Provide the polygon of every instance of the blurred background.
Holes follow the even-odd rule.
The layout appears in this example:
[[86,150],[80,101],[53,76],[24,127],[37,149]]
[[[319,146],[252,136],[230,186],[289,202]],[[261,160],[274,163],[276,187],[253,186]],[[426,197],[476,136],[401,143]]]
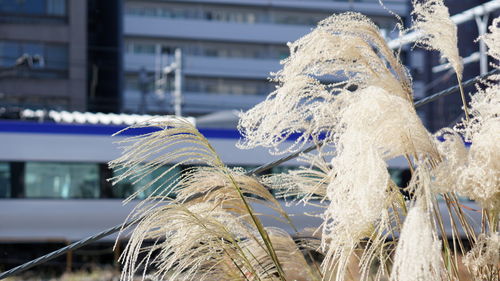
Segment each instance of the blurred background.
[[[377,0],[57,0],[0,0],[0,272],[123,221],[133,205],[122,206],[121,200],[131,194],[140,184],[124,183],[113,188],[106,179],[117,174],[107,168],[106,163],[120,154],[110,135],[127,126],[157,115],[174,114],[189,117],[213,143],[229,165],[251,168],[277,158],[263,150],[240,151],[233,147],[240,137],[236,129],[238,112],[247,110],[264,99],[276,86],[268,81],[269,73],[280,69],[280,60],[290,55],[286,43],[306,35],[319,21],[334,13],[354,11],[368,15],[380,28],[388,42],[398,37],[397,20],[389,11],[400,15],[406,26],[410,26],[410,0],[384,0],[385,9]],[[451,15],[457,15],[460,54],[464,59],[464,80],[489,71],[488,62],[479,43],[473,42],[500,12],[497,8],[474,14],[462,12],[477,6],[498,1],[472,0],[446,0]],[[424,51],[409,44],[401,48],[401,59],[413,74],[415,99],[419,99],[457,84],[455,75],[437,53]],[[44,272],[58,273],[105,264],[115,266],[122,244],[112,250],[114,235],[101,242],[61,257],[41,267]],[[425,106],[419,112],[430,132],[456,123],[461,117],[461,101],[458,95],[452,95]],[[394,163],[390,168],[395,178],[403,182],[408,175],[403,164]],[[269,172],[277,172],[296,167],[297,163],[292,161]]]

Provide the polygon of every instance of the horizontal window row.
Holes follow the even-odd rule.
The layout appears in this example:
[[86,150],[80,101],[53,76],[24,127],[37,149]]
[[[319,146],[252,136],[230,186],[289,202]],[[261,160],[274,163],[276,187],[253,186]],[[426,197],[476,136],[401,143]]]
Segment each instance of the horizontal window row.
[[67,14],[67,0],[0,0],[0,21],[7,22],[25,23],[48,22],[59,22],[64,21]]
[[[211,78],[205,77],[201,78],[195,77],[186,77],[184,83],[184,89],[186,92],[203,93],[211,94],[248,95],[265,95],[274,90],[274,84],[264,80],[235,79],[215,78]],[[127,90],[151,92],[155,90],[155,85],[153,79],[153,72],[147,75],[151,78],[145,83],[141,83],[139,80],[139,75],[128,74],[125,78],[125,89]],[[166,91],[172,91],[174,84],[173,78],[169,77],[166,84]]]
[[217,57],[226,58],[244,58],[267,59],[283,59],[289,56],[289,49],[285,45],[281,46],[262,44],[248,44],[226,43],[199,42],[193,41],[182,41],[162,40],[161,42],[144,40],[128,39],[125,43],[125,52],[131,54],[143,54],[152,55],[169,53],[173,53],[176,48],[181,48],[184,54],[195,56]]
[[65,44],[55,44],[38,42],[22,41],[16,41],[0,40],[0,68],[6,68],[10,71],[5,70],[5,75],[12,73],[12,76],[36,77],[43,78],[58,78],[67,76],[68,64],[68,46]]
[[[174,168],[167,165],[159,168],[141,178],[123,180],[113,187],[106,179],[122,175],[122,171],[111,171],[104,163],[71,163],[49,162],[0,162],[0,198],[67,199],[127,198],[135,193],[139,199],[145,198],[153,193],[158,194],[159,190],[164,190],[176,183],[180,174],[187,169],[191,170],[192,166],[178,166]],[[408,169],[389,169],[392,180],[400,187],[405,187],[408,183],[411,175]],[[297,168],[289,166],[277,166],[265,173],[270,174],[284,173]],[[247,171],[256,168],[255,166],[241,167]]]
[[[168,171],[173,166],[164,166],[137,180],[124,180],[114,186],[106,180],[112,177],[120,176],[122,172],[108,169],[105,163],[73,163],[51,162],[0,162],[0,198],[69,199],[126,198],[135,193],[141,199],[146,197],[160,187],[165,188],[175,181],[180,173],[189,166],[177,167]],[[155,182],[145,190],[140,189],[152,181],[161,175],[161,180]],[[284,167],[276,167],[270,173],[282,171]],[[249,166],[244,168],[248,170],[255,168]]]
[[164,3],[146,3],[130,2],[126,4],[125,11],[127,15],[168,18],[175,19],[187,19],[241,23],[251,24],[260,23],[269,23],[311,26],[330,15],[328,13],[318,12],[314,13],[306,12],[282,11],[278,11],[262,9],[244,8],[239,7],[235,8],[204,5],[175,5]]
[[[334,11],[318,11],[314,12],[279,9],[268,7],[259,8],[251,7],[234,7],[199,4],[188,4],[157,2],[150,2],[128,1],[125,6],[125,15],[174,19],[181,19],[198,20],[218,22],[227,22],[247,24],[276,24],[306,26],[314,26],[320,21],[331,15]],[[376,25],[385,30],[394,30],[396,21],[393,17],[375,16],[372,19]],[[356,0],[356,2],[369,2],[378,4],[378,0]],[[344,0],[344,2],[349,1],[353,0]]]

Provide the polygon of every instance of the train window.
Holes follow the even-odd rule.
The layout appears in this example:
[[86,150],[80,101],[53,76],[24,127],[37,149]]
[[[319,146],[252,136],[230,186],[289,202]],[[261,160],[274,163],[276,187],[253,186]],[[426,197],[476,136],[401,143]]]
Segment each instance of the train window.
[[297,170],[298,168],[299,167],[291,166],[276,166],[271,169],[272,174],[278,174],[287,173],[292,170]]
[[[159,168],[148,174],[137,182],[134,183],[134,179],[127,178],[121,181],[112,187],[112,196],[115,198],[127,198],[146,185],[151,182],[158,178],[153,185],[138,193],[136,199],[143,199],[150,195],[154,192],[156,194],[164,191],[164,188],[166,188],[177,179],[181,172],[181,168],[177,167],[167,173],[163,175],[171,166],[163,166]],[[120,175],[120,171],[113,170],[113,177]]]
[[10,167],[9,163],[5,162],[0,162],[0,198],[7,198],[11,197],[10,174]]
[[74,198],[99,198],[100,194],[99,179],[99,173],[98,164],[82,163],[62,163],[40,162],[27,162],[25,168],[25,198],[61,198],[65,199]]
[[406,185],[408,185],[411,178],[411,174],[409,169],[401,169],[389,168],[389,173],[391,177],[391,178],[398,186],[403,188],[408,186]]

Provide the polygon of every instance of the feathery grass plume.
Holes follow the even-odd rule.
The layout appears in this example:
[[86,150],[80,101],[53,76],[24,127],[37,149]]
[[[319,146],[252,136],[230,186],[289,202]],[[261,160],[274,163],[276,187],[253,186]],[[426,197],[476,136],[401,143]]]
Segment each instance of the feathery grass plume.
[[373,22],[365,16],[358,13],[349,12],[329,17],[320,22],[312,32],[289,45],[291,56],[283,61],[283,69],[275,74],[275,80],[285,83],[299,74],[317,78],[328,76],[343,80],[347,78],[347,84],[362,88],[372,85],[384,88],[392,94],[401,96],[411,100],[411,80],[405,68],[395,56],[392,50],[388,48],[379,30]]
[[479,202],[483,208],[493,210],[496,218],[500,209],[500,145],[498,141],[500,138],[500,120],[496,120],[484,124],[481,130],[472,140],[466,165],[462,166],[459,172],[458,183],[459,193]]
[[478,240],[474,246],[466,255],[463,259],[464,264],[472,274],[475,280],[485,280],[498,281],[500,277],[499,267],[500,261],[500,232],[492,232],[488,234],[479,234]]
[[[348,75],[346,76],[355,75],[359,77],[361,83],[355,83],[362,88],[366,86],[378,86],[383,88],[391,94],[398,95],[412,102],[412,87],[411,78],[408,71],[394,54],[393,50],[388,47],[377,26],[368,18],[362,14],[350,12],[332,16],[327,18],[319,23],[318,28],[321,28],[330,33],[345,36],[347,40],[360,38],[364,42],[355,42],[356,49],[360,49],[360,54],[359,61],[346,61],[352,64],[365,64],[370,67],[370,70],[364,74],[364,79],[362,73],[343,73]],[[389,79],[386,81],[377,81],[377,79]],[[354,56],[355,60],[358,57]],[[349,54],[348,49],[346,53]]]
[[[357,13],[346,13],[332,16],[320,22],[312,32],[289,45],[291,56],[282,61],[283,69],[274,74],[274,80],[279,84],[277,89],[262,103],[240,116],[239,128],[245,139],[238,145],[243,148],[252,148],[260,145],[274,148],[274,153],[299,150],[310,138],[316,139],[323,133],[328,141],[333,132],[339,110],[345,106],[344,101],[349,94],[348,87],[354,86],[360,89],[373,85],[386,89],[389,93],[411,101],[411,80],[405,68],[386,45],[377,27],[366,17]],[[292,147],[283,149],[279,147],[291,134],[298,134],[299,138]],[[323,85],[319,80],[324,78],[344,81],[344,82]]]
[[138,194],[150,188],[156,184],[157,188],[151,192],[151,196],[161,196],[165,197],[169,196],[175,183],[172,179],[171,173],[177,167],[184,164],[198,164],[203,163],[212,166],[222,166],[222,164],[207,141],[194,127],[190,122],[183,118],[169,116],[161,119],[152,119],[143,123],[133,125],[113,135],[119,135],[126,130],[132,130],[140,128],[152,130],[142,135],[127,138],[117,143],[123,147],[123,152],[121,156],[115,160],[109,162],[109,167],[116,170],[120,175],[109,179],[114,184],[128,178],[134,185],[142,179],[149,175],[153,174],[154,171],[167,164],[173,164],[168,170],[163,172],[146,185],[142,187],[128,198],[126,202],[136,198]]
[[[321,280],[319,272],[315,271],[307,262],[303,254],[287,232],[276,228],[266,228],[274,247],[283,268],[287,280],[306,281]],[[269,256],[263,248],[258,246],[256,240],[247,240],[240,243],[243,250],[249,252],[248,256],[252,257],[250,261],[253,265],[254,268],[258,268],[258,275],[263,276],[266,274],[273,275],[277,274],[275,266]]]
[[[147,212],[144,217],[134,230],[126,247],[121,257],[124,267],[122,273],[122,280],[134,280],[134,273],[144,267],[143,278],[147,271],[154,271],[148,274],[158,280],[233,280],[235,269],[246,271],[252,270],[238,246],[236,240],[252,230],[233,215],[209,203],[200,203],[187,207],[180,205],[163,205]],[[143,246],[144,241],[152,241],[153,245]],[[244,280],[244,276],[239,275],[239,280]],[[155,258],[154,253],[158,253]]]
[[443,128],[434,134],[434,139],[436,147],[439,152],[440,157],[443,161],[439,162],[432,170],[431,173],[434,178],[432,188],[436,193],[457,192],[457,180],[460,176],[460,168],[466,164],[468,152],[460,135],[456,131],[449,128]]
[[[335,138],[336,155],[332,160],[331,182],[327,188],[327,199],[331,201],[325,213],[325,223],[323,227],[322,247],[327,254],[323,265],[325,269],[337,266],[337,279],[342,280],[350,255],[361,239],[368,237],[378,237],[375,232],[384,231],[383,226],[387,226],[388,210],[394,201],[394,196],[389,195],[395,190],[390,188],[391,183],[385,160],[401,155],[413,155],[417,157],[436,157],[437,153],[428,133],[422,125],[411,104],[405,99],[388,93],[383,89],[375,87],[369,87],[357,91],[351,94],[351,103],[342,110]],[[374,243],[375,248],[379,245]]]
[[[224,165],[210,144],[191,123],[182,118],[171,117],[159,122],[152,121],[134,127],[152,127],[161,129],[143,135],[132,137],[120,142],[129,144],[122,156],[109,164],[112,167],[124,170],[121,175],[112,179],[116,182],[125,178],[141,178],[169,162],[177,161],[177,165],[188,163],[208,164],[207,168],[193,168],[168,187],[168,190],[155,190],[152,195],[137,206],[131,216],[142,218],[138,227],[134,230],[126,252],[123,256],[123,260],[126,265],[123,278],[128,281],[141,264],[147,267],[153,264],[159,264],[156,275],[163,278],[170,270],[177,276],[183,271],[187,271],[186,280],[192,279],[195,274],[200,278],[196,272],[208,270],[203,276],[211,276],[218,270],[219,261],[213,267],[202,263],[203,259],[184,260],[183,255],[188,256],[199,250],[201,254],[219,252],[223,247],[210,241],[231,241],[228,237],[232,235],[234,241],[241,238],[241,234],[228,231],[228,236],[223,236],[223,231],[217,234],[222,237],[206,235],[210,240],[199,242],[203,245],[197,248],[174,245],[170,236],[166,237],[164,226],[170,215],[180,209],[182,214],[189,214],[176,222],[178,226],[170,235],[184,239],[188,236],[183,229],[183,224],[188,224],[187,229],[197,226],[192,224],[193,218],[195,222],[209,221],[214,225],[224,226],[230,221],[234,224],[243,219],[248,229],[246,239],[257,239],[259,235],[265,249],[275,265],[280,280],[284,280],[284,274],[268,235],[257,216],[250,206],[249,201],[268,202],[268,205],[279,211],[280,205],[263,186],[254,180],[228,168]],[[154,246],[145,248],[146,258],[136,265],[143,239],[155,241]],[[228,262],[232,262],[241,274],[235,274],[245,279],[245,272],[242,268],[237,256],[230,255]],[[201,224],[197,235],[202,235],[202,231],[215,231]],[[161,183],[159,188],[163,187],[163,173],[152,181]],[[167,197],[173,191],[179,193],[179,197],[174,200]],[[160,255],[150,260],[155,250],[160,250]],[[225,215],[210,216],[210,214],[222,211]],[[249,199],[248,194],[254,194],[259,199]],[[195,212],[202,207],[209,205],[201,212]],[[240,259],[247,259],[240,250]],[[150,183],[141,189],[148,189],[153,184]],[[128,200],[136,196],[134,193]],[[221,220],[224,216],[227,221]],[[209,256],[210,261],[215,259]],[[287,215],[281,210],[281,214]]]
[[[463,164],[454,167],[455,171],[453,173],[455,181],[454,187],[459,194],[470,198],[479,202],[482,207],[492,211],[493,221],[499,221],[500,203],[500,145],[498,141],[500,138],[500,120],[499,116],[500,108],[500,86],[498,83],[500,76],[494,75],[487,80],[482,81],[483,87],[477,85],[477,93],[471,96],[470,108],[469,109],[472,117],[463,121],[454,127],[454,130],[462,135],[466,141],[472,143]],[[499,27],[500,19],[495,19],[489,29],[491,32],[479,38],[486,42],[490,48],[488,52],[493,58],[499,58],[500,48],[496,43],[500,42],[500,29]],[[498,68],[499,66],[492,65]]]
[[297,169],[288,171],[285,173],[266,175],[261,178],[262,182],[273,189],[274,193],[277,197],[286,199],[290,198],[294,198],[297,203],[309,204],[311,200],[324,200],[326,196],[326,189],[331,179],[331,168],[330,163],[326,162],[321,152],[320,154],[301,155],[298,161],[307,165],[308,166],[301,166]]
[[484,90],[480,89],[476,94],[471,97],[470,109],[473,117],[469,120],[465,120],[455,128],[464,135],[465,139],[471,143],[467,158],[466,164],[459,168],[457,180],[457,184],[458,192],[465,196],[477,201],[485,208],[489,210],[494,210],[493,215],[497,221],[500,208],[500,141],[500,119],[499,115],[500,109],[500,85],[496,84],[491,84]]
[[457,33],[457,27],[450,17],[448,9],[444,4],[443,0],[413,0],[414,9],[411,14],[415,16],[412,29],[416,29],[421,33],[422,37],[415,42],[426,49],[439,51],[442,57],[448,60],[455,71],[460,89],[461,98],[466,119],[469,119],[469,115],[464,91],[461,83],[463,71],[463,64],[459,55]]
[[273,210],[283,218],[287,218],[287,213],[282,209],[280,204],[267,188],[256,179],[245,175],[243,169],[234,169],[227,171],[221,171],[220,169],[212,167],[196,167],[184,172],[176,187],[176,197],[174,203],[189,205],[205,202],[213,202],[213,204],[233,213],[241,216],[245,216],[250,219],[239,195],[232,185],[231,180],[223,173],[230,172],[246,198],[248,202],[264,205]]
[[463,66],[459,54],[457,42],[457,27],[450,17],[448,9],[444,4],[443,0],[413,0],[413,4],[414,8],[411,14],[415,16],[412,29],[419,30],[423,36],[416,43],[426,49],[439,51],[443,57],[448,60],[457,74],[460,81],[462,78]]
[[429,280],[437,281],[440,280],[449,280],[446,274],[441,254],[441,243],[439,241],[432,225],[431,214],[426,209],[423,203],[419,203],[417,199],[416,205],[411,208],[405,220],[397,246],[390,278],[391,281],[406,281]]
[[[331,271],[335,268],[337,272],[334,280],[344,280],[348,263],[350,258],[361,239],[372,236],[378,224],[383,224],[384,213],[390,205],[388,193],[389,175],[384,161],[373,147],[361,146],[364,148],[363,152],[347,150],[333,160],[333,172],[334,176],[327,189],[327,198],[331,201],[324,213],[324,223],[322,231],[322,248],[326,255],[322,266],[324,271]],[[366,138],[358,138],[353,145],[359,146],[368,141]],[[354,155],[360,152],[364,155]]]
[[361,147],[352,147],[358,137],[363,138],[366,142],[358,145],[367,146],[372,146],[377,149],[383,159],[390,159],[402,155],[429,156],[434,158],[438,157],[437,152],[430,135],[425,128],[414,110],[413,105],[406,100],[397,96],[392,95],[382,88],[374,87],[368,87],[368,88],[356,91],[350,95],[350,104],[343,109],[340,116],[340,120],[336,128],[335,146],[339,156],[343,151],[354,150],[362,152]]
[[[289,151],[298,151],[312,138],[317,139],[322,132],[326,132],[326,138],[329,138],[335,114],[337,110],[334,103],[335,95],[345,90],[341,88],[334,88],[330,91],[316,79],[303,75],[299,75],[280,86],[263,101],[245,113],[241,113],[238,127],[244,139],[237,145],[241,148],[252,148],[260,145],[265,147],[274,148],[272,153],[283,153]],[[284,143],[291,135],[301,133],[294,144],[289,147],[282,147]]]

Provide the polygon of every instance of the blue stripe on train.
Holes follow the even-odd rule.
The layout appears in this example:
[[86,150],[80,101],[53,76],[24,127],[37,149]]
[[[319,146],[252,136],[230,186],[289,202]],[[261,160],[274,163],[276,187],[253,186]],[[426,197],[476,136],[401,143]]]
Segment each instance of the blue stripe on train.
[[[127,127],[126,126],[112,125],[70,124],[64,124],[44,122],[44,123],[21,121],[6,121],[2,120],[0,123],[0,132],[29,133],[58,134],[96,135],[111,135]],[[200,129],[200,132],[208,138],[239,139],[241,136],[237,130],[221,129]],[[158,130],[154,128],[135,128],[124,131],[121,135],[125,135],[127,136],[144,134]]]
[[[21,121],[10,121],[0,120],[0,132],[31,133],[54,134],[66,134],[89,135],[105,135],[109,136],[127,127],[125,126],[112,125],[70,124],[65,124],[45,122],[41,123],[37,122]],[[225,129],[209,129],[198,129],[206,138],[234,139],[239,139],[242,137],[237,130]],[[121,135],[126,136],[131,136],[144,134],[159,130],[155,128],[135,128],[124,131]],[[299,136],[299,134],[294,134],[287,138],[291,141],[296,140]],[[438,140],[442,141],[444,140],[443,136],[438,136]],[[468,148],[471,143],[465,143]]]

